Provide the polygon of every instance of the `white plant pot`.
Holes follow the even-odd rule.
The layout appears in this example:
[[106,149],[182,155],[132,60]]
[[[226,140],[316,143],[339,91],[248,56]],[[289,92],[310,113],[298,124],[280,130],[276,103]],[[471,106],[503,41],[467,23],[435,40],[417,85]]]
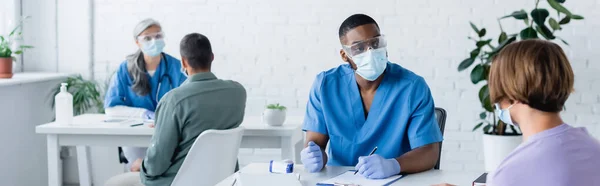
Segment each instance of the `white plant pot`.
[[262,117],[263,123],[266,123],[267,125],[274,126],[282,126],[286,118],[286,111],[284,110],[270,109],[266,109],[263,113]]
[[484,155],[485,171],[488,172],[494,171],[503,160],[522,142],[522,136],[505,136],[493,135],[483,134],[483,147]]

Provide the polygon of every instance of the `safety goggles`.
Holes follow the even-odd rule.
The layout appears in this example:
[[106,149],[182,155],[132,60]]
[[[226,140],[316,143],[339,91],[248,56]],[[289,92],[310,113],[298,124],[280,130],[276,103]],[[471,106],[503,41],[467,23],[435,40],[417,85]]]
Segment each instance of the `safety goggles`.
[[361,54],[371,49],[375,49],[384,48],[387,46],[387,43],[384,36],[382,35],[376,37],[361,41],[354,43],[351,45],[342,45],[343,48],[346,53],[351,57]]
[[143,35],[141,35],[137,37],[138,41],[149,42],[147,41],[162,39],[164,38],[164,33],[162,32],[156,32],[158,33],[154,33]]

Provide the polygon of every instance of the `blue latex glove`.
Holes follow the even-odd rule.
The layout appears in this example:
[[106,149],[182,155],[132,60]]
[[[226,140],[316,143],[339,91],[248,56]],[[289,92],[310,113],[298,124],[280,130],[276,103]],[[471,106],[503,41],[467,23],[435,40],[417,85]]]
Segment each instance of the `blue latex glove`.
[[363,156],[359,157],[359,161],[355,168],[358,172],[360,174],[365,177],[369,179],[382,179],[387,178],[391,176],[399,174],[401,170],[400,166],[396,159],[392,158],[390,159],[386,159],[379,155],[375,154],[370,156]]
[[142,118],[145,120],[154,120],[155,118],[155,112],[147,110],[143,113]]
[[323,157],[322,152],[320,147],[312,141],[308,142],[308,146],[301,151],[301,160],[304,166],[305,170],[307,170],[312,173],[317,172],[319,172],[323,167]]

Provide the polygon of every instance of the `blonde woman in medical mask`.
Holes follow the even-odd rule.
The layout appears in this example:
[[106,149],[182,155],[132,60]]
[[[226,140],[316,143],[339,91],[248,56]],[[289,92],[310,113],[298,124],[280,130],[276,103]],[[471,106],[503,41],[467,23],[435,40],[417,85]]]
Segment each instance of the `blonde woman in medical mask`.
[[519,126],[523,134],[523,142],[505,158],[495,171],[488,173],[486,186],[600,186],[600,143],[590,135],[584,127],[573,127],[561,119],[560,113],[573,90],[575,77],[569,61],[560,46],[551,42],[537,39],[517,42],[506,46],[495,58],[490,70],[489,81],[490,100],[495,104],[496,114],[501,121],[509,125]]
[[495,171],[487,175],[487,186],[501,186],[505,185],[518,186],[540,185],[549,186],[583,186],[600,185],[600,143],[588,134],[587,130],[582,127],[573,127],[562,120],[560,114],[569,96],[573,90],[575,78],[569,61],[560,46],[552,42],[541,40],[526,40],[511,44],[502,50],[494,60],[489,77],[490,100],[494,103],[500,120],[510,125],[519,126],[523,134],[523,143],[507,156]]
[[[124,62],[122,62],[113,78],[105,97],[105,109],[108,118],[140,118],[146,120],[154,120],[154,112],[160,99],[169,91],[180,86],[186,80],[186,76],[181,71],[181,62],[177,59],[167,54],[163,53],[163,48],[165,47],[164,34],[160,25],[156,20],[150,19],[146,19],[137,24],[133,31],[133,38],[138,48],[136,52],[128,56]],[[146,148],[132,147],[123,147],[123,152],[128,161],[127,167],[131,171],[139,171],[141,162],[146,153]]]

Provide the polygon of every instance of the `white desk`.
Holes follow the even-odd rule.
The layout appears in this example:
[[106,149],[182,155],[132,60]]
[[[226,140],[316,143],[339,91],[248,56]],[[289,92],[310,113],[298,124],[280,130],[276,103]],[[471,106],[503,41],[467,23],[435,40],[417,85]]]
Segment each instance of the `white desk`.
[[[120,125],[116,123],[104,123],[105,115],[97,114],[86,114],[75,117],[72,125],[61,125],[54,123],[43,124],[36,127],[36,133],[47,135],[48,176],[49,186],[58,186],[62,185],[62,165],[60,157],[60,146],[77,146],[77,151],[80,186],[87,186],[91,185],[91,181],[89,161],[89,146],[127,146],[148,147],[154,129],[144,126],[129,127]],[[247,116],[241,126],[245,128],[244,134],[242,139],[241,148],[280,148],[282,152],[282,159],[292,159],[300,162],[299,154],[302,149],[302,145],[303,137],[301,129],[302,117],[289,117],[284,125],[280,127],[272,127],[261,123],[261,117],[257,117]]]
[[[474,180],[483,173],[479,172],[453,171],[439,170],[432,170],[421,173],[406,175],[391,185],[404,186],[428,186],[441,183],[448,183],[456,185],[471,185],[473,180]],[[322,171],[318,173],[309,173],[304,171],[302,165],[295,164],[294,170],[295,173],[300,173],[300,180],[302,185],[313,186],[320,181],[326,180],[336,176],[346,171],[355,169],[353,167],[327,167]],[[254,174],[268,174],[268,163],[252,163],[241,169],[240,172],[246,172]],[[231,175],[216,185],[219,186],[231,186],[234,180],[234,175]]]

